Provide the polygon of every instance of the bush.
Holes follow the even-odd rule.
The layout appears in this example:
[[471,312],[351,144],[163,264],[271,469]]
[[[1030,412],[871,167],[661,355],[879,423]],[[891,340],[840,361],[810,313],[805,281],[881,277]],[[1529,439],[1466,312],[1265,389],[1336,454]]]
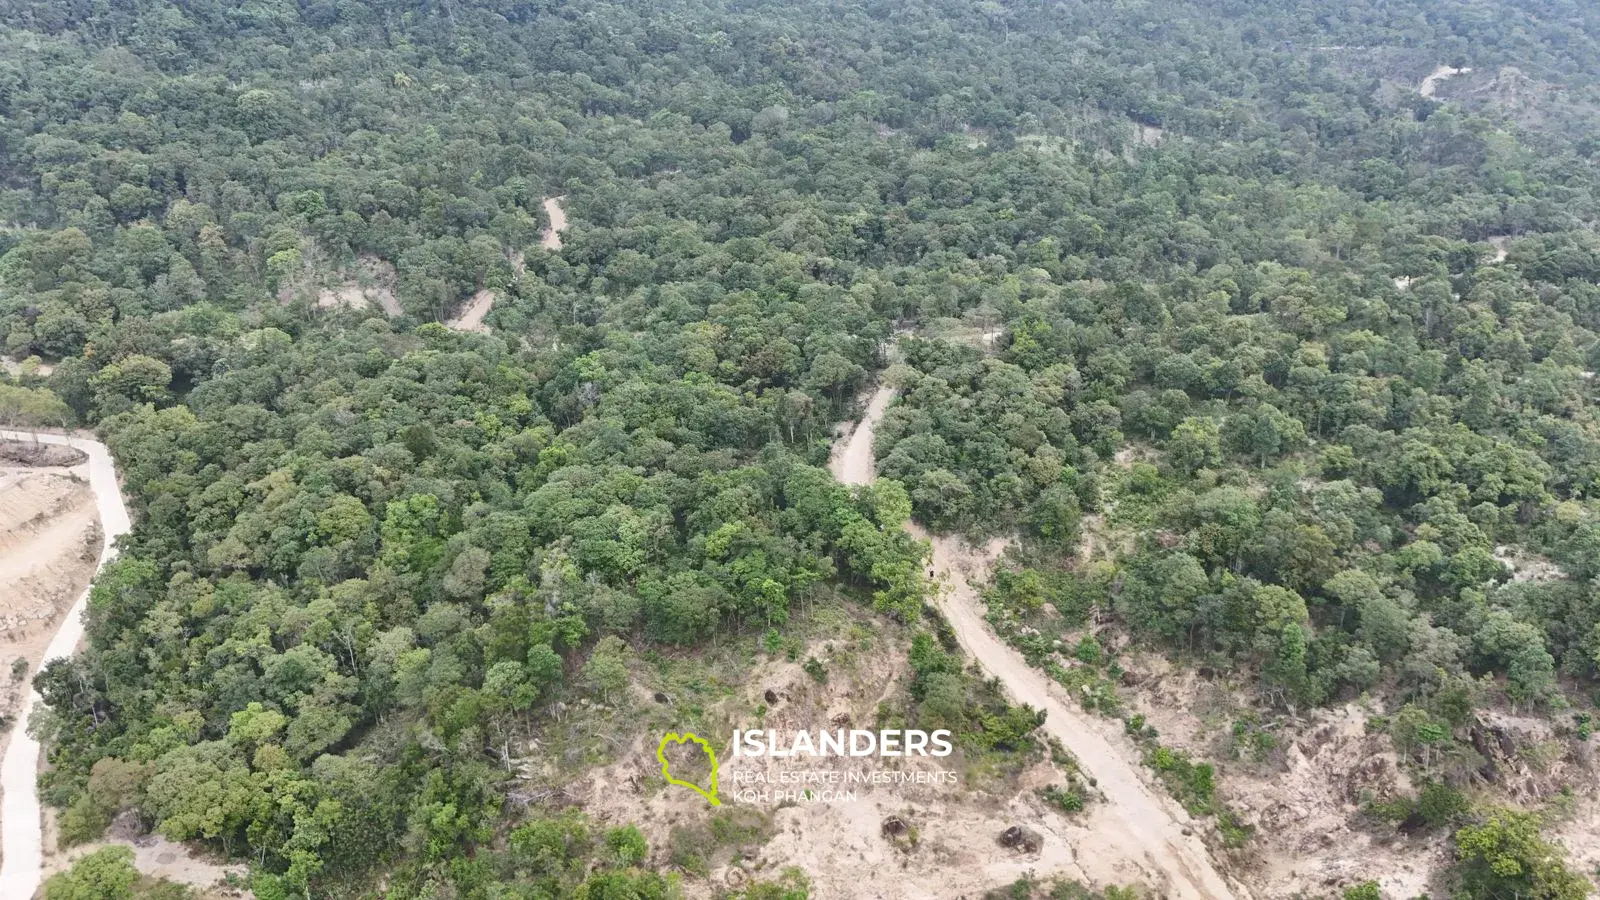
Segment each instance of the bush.
[[1382,900],[1382,896],[1376,881],[1367,881],[1347,889],[1342,893],[1342,900]]
[[1583,877],[1568,871],[1559,850],[1541,837],[1537,816],[1506,809],[1491,811],[1481,824],[1465,827],[1456,832],[1457,876],[1461,889],[1454,895],[1461,900],[1497,900],[1509,897],[1537,898],[1541,900],[1582,900],[1590,894],[1591,885]]
[[1458,790],[1440,782],[1428,782],[1421,790],[1417,804],[1417,810],[1425,822],[1431,826],[1443,826],[1458,820],[1467,813],[1469,806],[1466,797]]
[[44,900],[133,900],[138,874],[133,866],[133,851],[124,846],[110,846],[81,857],[66,871],[52,877],[45,883]]
[[619,866],[626,867],[638,865],[643,862],[648,855],[648,845],[642,833],[633,825],[608,830],[605,835],[605,845],[610,856]]
[[1069,814],[1081,811],[1085,805],[1084,797],[1075,789],[1052,786],[1048,786],[1039,790],[1040,795],[1047,801],[1061,810]]

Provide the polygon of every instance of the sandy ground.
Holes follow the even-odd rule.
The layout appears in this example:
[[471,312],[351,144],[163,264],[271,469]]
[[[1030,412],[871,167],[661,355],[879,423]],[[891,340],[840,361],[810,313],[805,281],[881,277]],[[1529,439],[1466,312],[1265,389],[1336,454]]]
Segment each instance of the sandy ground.
[[1494,548],[1493,556],[1510,570],[1512,580],[1516,582],[1532,581],[1539,582],[1561,579],[1565,575],[1556,563],[1548,558],[1516,546],[1500,545]]
[[[741,859],[713,868],[708,879],[687,878],[684,891],[690,898],[710,898],[754,875],[769,877],[792,865],[804,869],[813,886],[812,896],[834,900],[945,900],[980,897],[1031,872],[1093,882],[1130,884],[1149,880],[1151,873],[1127,859],[1119,847],[1114,813],[1101,803],[1069,819],[1040,800],[1035,789],[1063,782],[1063,777],[1043,755],[1013,778],[972,771],[958,758],[781,760],[733,755],[727,746],[718,748],[721,811],[748,809],[771,815],[771,833]],[[787,735],[800,731],[874,727],[878,703],[892,696],[910,675],[905,638],[883,638],[847,662],[814,645],[801,654],[825,660],[829,683],[816,684],[795,662],[768,661],[749,673],[743,690],[716,711],[742,727],[750,727],[749,710],[768,707],[760,726]],[[702,824],[713,812],[699,796],[681,788],[653,786],[655,745],[648,735],[631,746],[616,763],[590,773],[577,787],[575,800],[598,822],[639,826],[654,850],[653,867],[669,866],[672,828]],[[810,801],[784,803],[751,793],[783,788],[779,773],[834,772],[957,772],[958,784],[852,785],[853,797],[817,795]],[[1039,833],[1042,844],[1034,851],[1010,850],[998,843],[1001,832],[1017,824]],[[915,830],[915,840],[893,840],[883,834],[883,823],[893,815]],[[647,689],[636,703],[652,705]],[[779,700],[769,704],[764,695],[769,689]]]
[[1431,73],[1425,77],[1419,85],[1417,90],[1420,95],[1427,98],[1433,98],[1440,82],[1451,77],[1472,72],[1470,67],[1455,68],[1450,66],[1440,65]]
[[[1368,719],[1380,710],[1355,702],[1313,711],[1302,718],[1277,721],[1271,731],[1277,746],[1260,760],[1234,746],[1230,729],[1252,711],[1240,701],[1241,687],[1224,671],[1205,679],[1195,671],[1176,668],[1160,655],[1139,652],[1123,657],[1137,685],[1123,694],[1167,744],[1202,758],[1224,760],[1218,771],[1219,793],[1255,831],[1251,844],[1254,870],[1242,875],[1258,888],[1258,896],[1330,896],[1368,879],[1377,879],[1385,897],[1446,896],[1452,859],[1448,828],[1403,835],[1395,827],[1367,822],[1360,809],[1367,800],[1416,793],[1415,767],[1399,758],[1386,731],[1368,729]],[[1474,778],[1465,788],[1476,801],[1552,813],[1548,834],[1566,847],[1573,870],[1591,874],[1600,863],[1600,787],[1595,780],[1594,744],[1559,738],[1549,720],[1491,708],[1480,711],[1472,728],[1474,746],[1487,750],[1491,779]]]
[[[1005,686],[1013,699],[1047,712],[1045,730],[1076,756],[1084,771],[1096,779],[1110,814],[1101,816],[1096,832],[1107,839],[1107,853],[1118,853],[1132,866],[1149,873],[1147,880],[1174,900],[1219,900],[1250,897],[1248,891],[1218,873],[1202,840],[1192,833],[1187,813],[1141,778],[1136,749],[1107,723],[1082,715],[1061,689],[994,636],[983,619],[981,600],[969,581],[985,582],[993,563],[1005,546],[999,540],[976,552],[952,537],[933,537],[933,565],[943,589],[938,603],[964,649]],[[883,386],[871,399],[864,419],[836,451],[830,466],[836,478],[847,484],[869,484],[875,477],[872,448],[874,427],[895,395],[893,390]],[[926,533],[912,526],[913,533],[924,538]]]
[[[15,378],[23,374],[30,360],[17,360],[8,356],[0,356],[0,371],[4,371],[8,375]],[[35,362],[32,368],[35,373],[42,377],[46,377],[53,373],[54,368],[52,364],[43,362],[36,357],[29,357]]]
[[1581,804],[1571,817],[1555,824],[1547,833],[1555,841],[1565,847],[1572,870],[1584,873],[1593,878],[1596,873],[1600,873],[1600,805],[1591,798],[1588,803]]
[[1289,731],[1273,730],[1278,747],[1268,760],[1257,761],[1233,749],[1228,738],[1234,722],[1250,712],[1237,701],[1238,686],[1227,683],[1225,675],[1213,681],[1186,669],[1180,670],[1159,655],[1140,652],[1127,657],[1129,672],[1136,674],[1137,688],[1127,692],[1131,708],[1157,730],[1163,743],[1203,759],[1225,759],[1218,771],[1219,793],[1255,831],[1250,846],[1257,870],[1243,875],[1257,886],[1259,896],[1331,896],[1368,879],[1378,879],[1385,897],[1410,898],[1428,892],[1449,865],[1449,853],[1443,833],[1410,838],[1362,826],[1360,806],[1366,799],[1415,792],[1386,735],[1365,730],[1369,711],[1354,703],[1318,711]]
[[[173,843],[157,835],[152,834],[139,837],[114,839],[75,846],[66,851],[49,854],[44,862],[44,874],[46,878],[68,868],[78,858],[111,845],[126,846],[134,852],[134,867],[145,876],[164,879],[201,890],[204,897],[225,896],[232,892],[223,889],[229,875],[243,879],[249,871],[242,865],[221,865],[198,858],[185,845]],[[251,896],[247,891],[237,896]]]
[[[0,768],[0,843],[4,856],[0,866],[0,898],[31,898],[40,883],[43,840],[42,815],[36,788],[41,746],[26,730],[27,718],[39,696],[30,690],[20,703]],[[100,536],[98,557],[101,565],[115,557],[114,540],[131,527],[110,453],[102,444],[85,438],[0,431],[0,440],[32,440],[75,447],[87,454],[87,462],[75,468],[75,475],[86,476],[98,514]],[[59,617],[60,627],[46,645],[35,670],[54,658],[69,656],[83,637],[83,612],[89,595],[86,587],[79,587],[76,601]],[[42,521],[29,512],[42,502],[35,493],[13,503],[21,528],[13,531],[13,540],[26,541],[30,546],[41,537],[33,531],[43,531],[47,543],[40,545],[41,553],[54,545],[68,548],[63,552],[73,553],[73,535],[60,532],[52,522]],[[76,501],[67,503],[67,509],[76,510]],[[87,548],[93,559],[94,547]]]

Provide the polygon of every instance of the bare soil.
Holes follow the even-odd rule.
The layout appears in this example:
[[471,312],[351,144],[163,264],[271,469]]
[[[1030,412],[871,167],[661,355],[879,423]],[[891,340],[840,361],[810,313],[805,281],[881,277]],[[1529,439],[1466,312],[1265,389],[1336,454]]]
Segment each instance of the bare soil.
[[[0,731],[0,758],[9,750],[13,723],[23,714],[24,702],[61,616],[87,587],[97,567],[101,545],[101,533],[92,493],[81,477],[60,466],[30,467],[0,463],[0,588],[0,713],[6,720]],[[71,453],[41,455],[42,463],[70,461]],[[0,446],[22,450],[9,456],[28,456],[27,445],[7,444]]]
[[241,881],[247,876],[248,868],[240,864],[226,865],[205,859],[185,845],[172,842],[157,835],[151,834],[139,836],[120,836],[47,854],[44,864],[44,878],[66,870],[78,858],[109,846],[119,845],[128,847],[134,852],[134,868],[147,878],[164,879],[196,889],[203,899],[252,896],[248,890],[227,887],[230,874]]
[[1518,582],[1530,581],[1539,582],[1555,580],[1565,577],[1563,571],[1553,560],[1520,547],[1505,545],[1499,545],[1494,548],[1493,556],[1510,570],[1513,581]]
[[[1206,678],[1150,653],[1123,653],[1135,687],[1127,692],[1132,710],[1145,716],[1163,743],[1218,763],[1218,794],[1256,831],[1248,849],[1253,861],[1244,877],[1262,897],[1331,896],[1363,880],[1377,879],[1385,897],[1447,896],[1446,875],[1451,859],[1448,828],[1403,835],[1392,825],[1371,820],[1361,809],[1366,802],[1416,793],[1415,767],[1400,758],[1386,732],[1368,729],[1368,719],[1378,711],[1353,702],[1279,723],[1270,729],[1275,746],[1261,757],[1232,739],[1233,724],[1250,716],[1252,709],[1243,700],[1250,688],[1219,671]],[[1477,778],[1463,788],[1478,801],[1542,810],[1554,821],[1548,833],[1567,847],[1576,871],[1593,872],[1600,861],[1600,811],[1593,762],[1593,743],[1558,739],[1548,720],[1487,709],[1472,727],[1484,748],[1488,778]]]
[[1255,831],[1249,850],[1255,862],[1247,877],[1261,896],[1336,896],[1343,888],[1377,878],[1386,897],[1414,897],[1426,892],[1449,864],[1448,849],[1443,835],[1409,838],[1362,826],[1360,803],[1414,790],[1386,735],[1366,733],[1367,712],[1356,704],[1320,711],[1288,732],[1273,730],[1276,747],[1266,760],[1232,746],[1232,723],[1251,712],[1238,701],[1239,688],[1220,674],[1213,680],[1176,668],[1157,655],[1134,653],[1128,666],[1138,683],[1130,706],[1158,731],[1161,742],[1202,759],[1218,760],[1218,793]]
[[44,362],[37,357],[31,357],[20,361],[8,356],[0,356],[0,371],[14,378],[18,377],[31,371],[42,377],[46,377],[53,373],[54,368],[52,364]]
[[321,289],[317,298],[317,307],[325,309],[343,307],[365,309],[375,302],[388,316],[395,317],[403,313],[395,293],[397,274],[393,265],[375,256],[364,255],[359,258],[355,272],[346,274],[345,280],[338,285]]
[[0,441],[0,466],[6,466],[37,469],[55,467],[68,467],[80,465],[86,461],[87,457],[83,452],[75,448],[54,444],[35,443],[24,441]]
[[1507,247],[1511,238],[1507,235],[1496,235],[1488,238],[1488,243],[1492,246],[1494,253],[1491,262],[1495,264],[1503,263],[1507,257]]

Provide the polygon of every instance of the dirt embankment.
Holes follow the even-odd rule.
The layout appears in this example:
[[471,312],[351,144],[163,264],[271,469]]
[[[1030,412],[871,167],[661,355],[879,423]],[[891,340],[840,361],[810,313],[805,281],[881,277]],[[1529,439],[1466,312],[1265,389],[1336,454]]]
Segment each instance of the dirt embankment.
[[[36,671],[58,618],[87,586],[98,564],[101,534],[88,484],[56,467],[40,470],[8,466],[0,455],[0,586],[0,694],[0,712],[9,722],[17,717],[29,680]],[[0,753],[7,738],[0,734]]]
[[[78,466],[85,462],[88,457],[81,451],[68,446],[12,441],[0,441],[0,468],[31,469]],[[16,470],[11,474],[22,474]]]
[[[1003,684],[1013,699],[1047,712],[1044,729],[1077,758],[1084,771],[1095,779],[1108,814],[1099,817],[1100,834],[1108,839],[1107,860],[1119,856],[1173,900],[1230,900],[1251,896],[1218,872],[1204,843],[1191,832],[1187,813],[1142,778],[1137,750],[1108,725],[1080,712],[1055,684],[994,635],[984,620],[982,602],[971,582],[985,582],[1005,543],[998,541],[976,551],[967,547],[956,537],[931,537],[934,570],[943,589],[938,605],[951,624],[963,649]],[[882,386],[872,398],[862,421],[836,448],[831,468],[836,478],[847,484],[866,484],[875,479],[872,445],[875,426],[894,397],[894,389]],[[912,530],[919,538],[928,536],[913,525]]]
[[[0,573],[0,584],[22,586],[7,592],[6,631],[15,635],[16,648],[34,671],[56,658],[70,655],[83,637],[88,582],[99,565],[115,557],[114,538],[129,531],[130,522],[109,451],[104,445],[83,437],[0,431],[0,441],[60,445],[86,458],[82,465],[70,467],[9,467],[0,472],[4,544],[0,551],[6,570]],[[26,729],[28,716],[40,698],[28,688],[25,670],[20,678],[0,770],[0,897],[31,897],[39,885],[43,858],[43,823],[36,784],[41,755],[40,744]],[[39,451],[44,458],[75,459],[52,451]]]
[[[32,677],[39,671],[59,622],[87,588],[97,568],[103,543],[99,518],[84,466],[85,454],[70,447],[0,440],[0,717],[0,756],[9,760],[18,732],[26,726]],[[0,781],[0,816],[5,827],[5,852],[12,850],[12,828],[33,822],[36,834],[39,814],[36,798],[11,795],[9,782]],[[0,883],[0,894],[9,895],[10,882]]]

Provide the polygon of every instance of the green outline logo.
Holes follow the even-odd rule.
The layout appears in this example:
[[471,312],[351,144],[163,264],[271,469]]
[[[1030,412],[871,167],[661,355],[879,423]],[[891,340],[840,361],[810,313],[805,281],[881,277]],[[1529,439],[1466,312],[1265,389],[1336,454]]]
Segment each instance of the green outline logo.
[[[685,732],[681,735],[672,731],[663,737],[656,752],[657,759],[662,763],[662,775],[669,784],[682,786],[690,789],[707,799],[712,807],[719,807],[721,803],[718,797],[718,764],[715,752],[709,744],[694,734]],[[669,772],[669,764],[665,756],[665,751],[669,742],[683,744],[690,741],[698,744],[710,758],[711,764],[710,787],[708,791],[693,783],[673,778]]]

